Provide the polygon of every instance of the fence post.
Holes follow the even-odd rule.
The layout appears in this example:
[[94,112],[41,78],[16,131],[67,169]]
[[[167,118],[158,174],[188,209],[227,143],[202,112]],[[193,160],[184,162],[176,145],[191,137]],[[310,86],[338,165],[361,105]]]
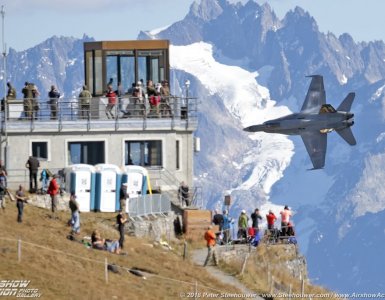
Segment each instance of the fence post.
[[21,260],[21,239],[18,239],[18,247],[17,245],[18,249],[18,261],[20,264]]
[[249,255],[249,253],[245,255],[244,261],[242,266],[241,273],[239,274],[243,275],[247,262]]
[[105,273],[105,282],[108,283],[108,261],[106,256],[105,261],[105,269],[104,267],[105,271],[104,269]]
[[171,241],[171,229],[169,224],[168,222],[166,226],[167,230],[168,238],[168,242],[170,245]]
[[303,297],[305,290],[305,281],[303,278],[301,281],[301,297]]
[[288,299],[291,299],[292,289],[292,284],[290,284],[289,287]]
[[185,260],[187,257],[188,250],[187,247],[187,243],[185,240],[184,243],[183,256],[183,260]]

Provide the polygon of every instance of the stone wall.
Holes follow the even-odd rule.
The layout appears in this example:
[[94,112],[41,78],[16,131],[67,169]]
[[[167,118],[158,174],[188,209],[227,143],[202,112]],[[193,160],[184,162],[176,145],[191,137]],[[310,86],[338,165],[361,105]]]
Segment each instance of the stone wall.
[[149,216],[145,218],[140,218],[130,219],[126,227],[126,232],[131,235],[138,237],[147,237],[151,239],[159,242],[161,238],[166,239],[169,241],[175,238],[174,224],[175,216],[174,212],[170,212],[166,215],[158,216]]
[[[174,222],[176,215],[172,211],[164,215],[154,215],[146,217],[138,218],[129,218],[128,223],[125,227],[127,234],[132,235],[138,237],[147,237],[153,240],[158,241],[162,238],[169,241],[175,238]],[[29,197],[28,203],[37,207],[43,208],[51,210],[51,199],[49,195],[43,195],[31,194]],[[58,196],[58,210],[69,211],[69,194],[66,193],[62,196]]]
[[[41,208],[51,209],[51,199],[50,195],[46,194],[47,195],[30,194],[29,196],[28,203]],[[70,195],[66,193],[62,196],[58,195],[57,200],[58,198],[57,210],[69,211],[69,204],[68,206]]]

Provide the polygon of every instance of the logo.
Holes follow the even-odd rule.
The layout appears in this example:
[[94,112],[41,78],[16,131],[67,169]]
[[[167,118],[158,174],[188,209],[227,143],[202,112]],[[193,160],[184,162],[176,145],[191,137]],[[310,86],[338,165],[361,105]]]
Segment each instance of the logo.
[[4,296],[8,297],[13,296],[17,298],[38,298],[42,295],[41,294],[38,289],[28,288],[29,284],[30,284],[30,280],[0,280],[0,297]]

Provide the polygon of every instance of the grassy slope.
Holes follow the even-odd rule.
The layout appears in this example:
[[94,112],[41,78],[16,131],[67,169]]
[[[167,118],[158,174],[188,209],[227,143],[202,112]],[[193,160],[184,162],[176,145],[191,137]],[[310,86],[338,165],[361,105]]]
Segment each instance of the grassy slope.
[[[32,280],[28,288],[37,288],[42,294],[41,299],[180,299],[179,294],[183,292],[194,291],[196,287],[179,281],[193,283],[198,282],[198,292],[225,292],[234,293],[239,292],[218,282],[209,275],[203,267],[197,266],[181,258],[181,251],[170,251],[157,246],[153,247],[149,241],[126,236],[125,249],[127,256],[121,256],[97,250],[88,249],[81,244],[65,239],[70,229],[65,225],[69,217],[69,212],[59,212],[57,220],[51,220],[49,211],[26,205],[24,212],[24,222],[20,224],[16,222],[17,212],[14,202],[8,203],[5,213],[0,212],[0,279],[19,280]],[[81,213],[81,237],[91,234],[92,230],[96,228],[100,229],[104,237],[118,239],[118,232],[112,228],[115,214],[109,214]],[[149,276],[146,281],[122,270],[120,275],[109,273],[109,282],[105,284],[104,275],[104,264],[83,259],[97,260],[103,262],[106,256],[109,262],[130,268],[135,267],[145,268],[156,273],[156,276]],[[20,263],[17,262],[17,241],[4,241],[2,238],[22,239],[22,258]],[[49,248],[58,250],[64,253],[58,253],[28,245],[24,242],[30,242]],[[204,284],[217,290],[212,290],[202,287]],[[69,254],[77,256],[72,258]]]
[[[293,244],[293,251],[287,251],[287,245],[271,245],[269,246],[262,244],[257,247],[256,251],[251,254],[247,262],[244,273],[245,274],[236,276],[249,288],[261,294],[273,292],[273,294],[284,293],[291,293],[296,294],[296,299],[309,299],[309,297],[302,298],[297,295],[301,295],[302,283],[299,279],[293,277],[285,266],[286,262],[296,259],[297,255]],[[323,298],[332,299],[338,299],[334,297],[332,292],[320,286],[313,285],[305,281],[304,290],[304,294],[321,294]],[[228,272],[235,274],[239,274],[242,267],[243,259],[234,261],[230,264],[224,266]],[[272,275],[276,284],[282,287],[280,291],[276,289],[271,290],[271,283],[268,277]],[[331,295],[328,297],[325,295]]]

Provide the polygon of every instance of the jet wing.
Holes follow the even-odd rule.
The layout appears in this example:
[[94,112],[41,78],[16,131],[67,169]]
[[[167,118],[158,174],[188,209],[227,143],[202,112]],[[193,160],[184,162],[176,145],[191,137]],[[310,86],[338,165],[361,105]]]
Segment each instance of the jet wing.
[[319,169],[324,167],[325,162],[325,158],[327,146],[327,134],[320,133],[319,131],[312,131],[300,135],[304,143],[313,165],[314,170],[315,169]]
[[326,104],[326,99],[323,80],[323,76],[319,75],[313,75],[307,77],[312,77],[312,80],[309,87],[305,100],[301,109],[301,112],[308,113],[318,113],[320,109],[320,107],[324,104]]

